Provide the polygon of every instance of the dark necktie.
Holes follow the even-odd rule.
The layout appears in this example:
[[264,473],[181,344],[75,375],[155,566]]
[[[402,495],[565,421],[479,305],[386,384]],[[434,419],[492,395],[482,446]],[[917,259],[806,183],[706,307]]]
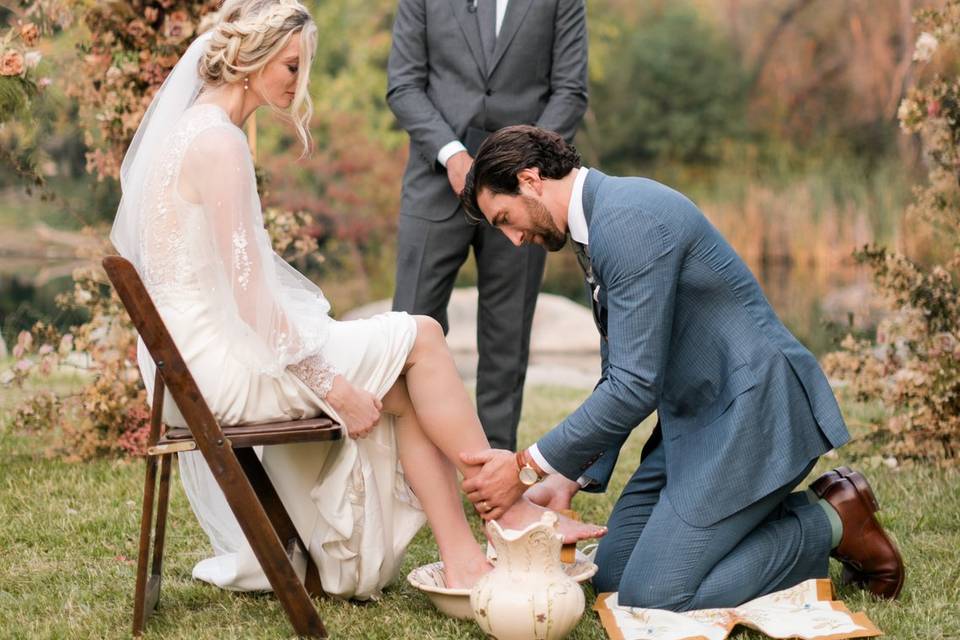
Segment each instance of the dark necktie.
[[584,273],[585,279],[590,296],[591,306],[595,323],[600,333],[605,341],[607,337],[606,316],[605,309],[600,305],[599,298],[600,286],[593,272],[588,246],[575,241],[571,237],[570,241],[576,255],[579,264]]
[[480,34],[487,66],[493,63],[492,62],[496,44],[496,6],[497,0],[477,0],[477,17],[479,24]]

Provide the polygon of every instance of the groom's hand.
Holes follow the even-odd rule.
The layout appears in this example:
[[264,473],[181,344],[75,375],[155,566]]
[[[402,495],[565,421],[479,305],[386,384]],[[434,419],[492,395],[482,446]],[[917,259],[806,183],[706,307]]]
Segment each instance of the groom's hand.
[[476,453],[460,453],[461,460],[468,465],[482,465],[482,469],[477,474],[463,482],[462,487],[467,496],[475,506],[484,520],[499,519],[520,497],[526,488],[519,479],[515,453],[505,450],[489,449]]

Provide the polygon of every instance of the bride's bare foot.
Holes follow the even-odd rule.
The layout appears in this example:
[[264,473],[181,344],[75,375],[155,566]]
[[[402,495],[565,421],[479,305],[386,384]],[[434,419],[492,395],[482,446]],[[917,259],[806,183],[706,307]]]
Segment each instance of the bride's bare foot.
[[[502,528],[521,529],[538,520],[547,509],[532,503],[527,497],[522,497],[497,521]],[[573,543],[583,540],[601,537],[607,533],[607,528],[587,523],[582,523],[558,514],[559,519],[558,523],[559,531],[564,537],[564,543]]]
[[444,559],[444,575],[445,587],[453,589],[471,589],[479,579],[493,568],[478,544],[476,553],[472,553],[469,557],[453,559]]
[[535,484],[524,493],[525,497],[535,504],[557,512],[570,509],[573,497],[580,488],[579,483],[568,479],[559,474],[550,474],[542,481]]

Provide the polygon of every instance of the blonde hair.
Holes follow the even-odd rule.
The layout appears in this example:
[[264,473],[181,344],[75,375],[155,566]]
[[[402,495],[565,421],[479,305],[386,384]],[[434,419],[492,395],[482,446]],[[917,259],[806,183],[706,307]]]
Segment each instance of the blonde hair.
[[298,79],[294,97],[288,109],[282,110],[272,106],[291,120],[303,145],[305,154],[309,149],[311,140],[309,124],[312,113],[312,102],[307,90],[309,70],[316,48],[317,29],[308,11],[298,0],[225,0],[212,27],[212,34],[199,63],[199,75],[208,86],[216,86],[236,82],[253,73],[261,73],[266,65],[284,48],[295,33],[301,33]]

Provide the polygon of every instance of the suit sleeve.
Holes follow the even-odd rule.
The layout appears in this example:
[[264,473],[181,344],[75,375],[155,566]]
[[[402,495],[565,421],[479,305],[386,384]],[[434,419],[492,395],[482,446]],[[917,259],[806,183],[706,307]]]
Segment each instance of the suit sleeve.
[[553,45],[550,84],[551,95],[544,110],[536,124],[539,127],[559,133],[568,141],[572,139],[586,110],[588,101],[587,84],[588,54],[586,19],[584,0],[560,0],[558,4]]
[[387,67],[388,85],[386,99],[400,126],[407,131],[413,144],[424,152],[424,160],[436,168],[440,166],[437,160],[440,149],[459,138],[426,94],[429,66],[428,60],[426,10],[424,0],[400,0],[393,29],[392,44]]
[[[589,492],[601,492],[605,491],[619,455],[619,451],[626,439],[624,436],[623,441],[609,448],[601,454],[599,460],[580,476],[588,483],[583,486],[583,490]],[[608,359],[608,342],[601,337],[600,342],[601,368],[601,376],[595,388],[602,384],[607,377]]]
[[677,284],[682,257],[675,235],[659,220],[651,216],[624,216],[630,222],[613,225],[597,240],[605,245],[605,251],[594,250],[594,268],[606,286],[608,314],[608,350],[606,375],[583,404],[572,414],[538,441],[538,448],[549,463],[566,478],[575,479],[596,463],[589,476],[603,484],[609,475],[617,452],[633,429],[655,410],[660,400],[663,377],[668,354]]

